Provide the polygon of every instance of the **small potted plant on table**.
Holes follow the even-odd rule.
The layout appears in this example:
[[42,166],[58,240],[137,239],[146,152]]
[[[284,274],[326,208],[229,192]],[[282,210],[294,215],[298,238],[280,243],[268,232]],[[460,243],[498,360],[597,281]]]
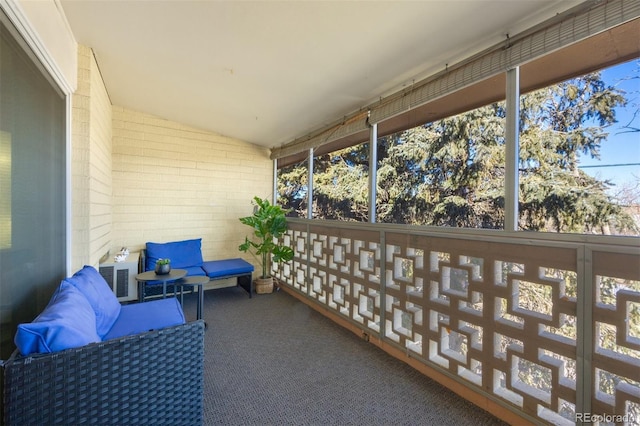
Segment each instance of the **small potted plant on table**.
[[253,215],[238,219],[243,223],[253,228],[253,239],[245,238],[245,242],[239,246],[239,250],[253,254],[260,264],[262,272],[260,276],[255,282],[256,292],[260,294],[272,292],[274,287],[271,272],[272,262],[283,262],[290,261],[294,254],[292,248],[284,245],[280,239],[287,229],[286,218],[286,210],[277,205],[273,205],[266,199],[254,197],[253,202],[255,206]]
[[155,273],[159,275],[164,275],[169,274],[171,270],[170,259],[165,259],[161,258],[156,261],[155,269]]

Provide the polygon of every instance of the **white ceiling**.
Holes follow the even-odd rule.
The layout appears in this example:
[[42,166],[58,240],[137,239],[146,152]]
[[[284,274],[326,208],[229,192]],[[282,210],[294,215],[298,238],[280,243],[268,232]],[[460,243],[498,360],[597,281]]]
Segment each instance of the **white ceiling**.
[[93,49],[112,103],[124,107],[268,147],[279,146],[346,115],[386,95],[504,40],[506,34],[515,34],[578,4],[581,0],[500,0],[346,1],[197,1],[177,0],[135,1],[59,0],[78,43]]

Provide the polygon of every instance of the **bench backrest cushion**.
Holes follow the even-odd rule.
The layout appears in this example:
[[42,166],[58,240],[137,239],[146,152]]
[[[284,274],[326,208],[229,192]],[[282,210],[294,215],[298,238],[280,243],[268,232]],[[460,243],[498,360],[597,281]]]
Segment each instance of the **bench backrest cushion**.
[[201,238],[195,239],[163,243],[146,242],[146,260],[145,271],[154,270],[155,266],[157,260],[162,258],[166,259],[170,259],[171,268],[182,269],[190,267],[201,267],[203,263],[203,259],[201,249]]
[[19,324],[14,341],[21,354],[25,356],[35,353],[50,353],[72,348],[84,346],[90,343],[99,342],[101,339],[96,332],[96,319],[93,309],[83,294],[70,284],[63,281],[53,295],[49,303],[40,315],[32,323]]
[[72,285],[84,295],[93,309],[96,317],[96,328],[97,334],[101,337],[107,334],[120,314],[121,306],[116,296],[106,281],[94,267],[86,265],[71,277],[64,280]]

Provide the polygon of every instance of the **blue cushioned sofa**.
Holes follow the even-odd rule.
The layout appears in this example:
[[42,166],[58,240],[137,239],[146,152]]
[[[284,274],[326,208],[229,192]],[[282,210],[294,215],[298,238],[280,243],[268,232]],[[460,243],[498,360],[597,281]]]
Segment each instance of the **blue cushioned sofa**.
[[204,321],[186,323],[182,309],[176,298],[170,298],[135,304],[121,305],[102,276],[92,266],[86,266],[71,277],[62,281],[44,310],[30,323],[20,324],[14,339],[17,349],[7,361],[2,363],[4,371],[4,425],[41,424],[202,424],[202,408],[204,340]]
[[[162,243],[146,242],[146,248],[141,251],[138,269],[142,272],[154,270],[156,262],[160,258],[170,259],[172,269],[183,269],[187,271],[187,276],[206,276],[211,280],[216,280],[230,278],[237,278],[237,284],[245,289],[251,298],[253,291],[253,284],[252,275],[254,268],[251,264],[240,258],[204,261],[201,248],[202,238]],[[144,300],[148,296],[162,294],[162,286],[154,285],[152,281],[145,284],[139,283],[139,292],[140,300]],[[172,285],[167,285],[167,292],[175,292]]]

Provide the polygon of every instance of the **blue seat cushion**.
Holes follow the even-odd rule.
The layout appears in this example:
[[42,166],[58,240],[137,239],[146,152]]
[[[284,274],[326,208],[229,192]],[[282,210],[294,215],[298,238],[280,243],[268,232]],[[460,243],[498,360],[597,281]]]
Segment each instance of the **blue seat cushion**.
[[35,353],[49,353],[82,346],[102,340],[96,332],[96,319],[94,311],[89,302],[82,293],[69,283],[63,281],[53,295],[49,303],[42,312],[31,323],[19,324],[14,341],[21,354],[25,356]]
[[189,267],[181,268],[187,270],[187,276],[204,276],[207,274],[201,266],[196,266],[192,267]]
[[104,336],[103,340],[108,340],[125,336],[151,331],[186,323],[183,311],[177,299],[175,298],[167,298],[141,303],[123,305],[121,310],[120,315],[107,335]]
[[84,266],[81,270],[77,271],[73,276],[63,280],[72,285],[84,295],[95,312],[96,332],[101,337],[107,334],[120,314],[121,306],[116,296],[106,281],[94,267],[90,266]]
[[157,260],[162,258],[166,259],[170,259],[171,268],[180,269],[184,269],[192,267],[201,267],[203,263],[203,259],[201,249],[201,238],[195,239],[163,243],[146,242],[146,271],[154,270],[155,266]]
[[218,278],[227,276],[247,274],[252,273],[254,269],[253,265],[240,258],[236,258],[232,259],[228,259],[203,262],[202,268],[205,270],[207,276],[211,278]]

